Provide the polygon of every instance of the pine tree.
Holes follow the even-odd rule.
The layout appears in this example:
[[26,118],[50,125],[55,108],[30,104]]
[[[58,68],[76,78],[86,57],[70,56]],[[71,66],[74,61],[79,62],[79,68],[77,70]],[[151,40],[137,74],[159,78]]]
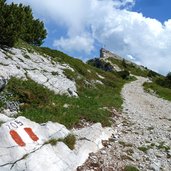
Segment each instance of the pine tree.
[[38,20],[39,19],[34,19],[31,8],[29,6],[25,6],[21,4],[18,5],[13,3],[9,5],[6,2],[6,0],[0,0],[0,47],[4,46],[13,47],[16,42],[20,39],[24,40],[28,43],[38,46],[40,46],[43,42],[43,41],[46,37],[47,33],[44,27],[44,23]]

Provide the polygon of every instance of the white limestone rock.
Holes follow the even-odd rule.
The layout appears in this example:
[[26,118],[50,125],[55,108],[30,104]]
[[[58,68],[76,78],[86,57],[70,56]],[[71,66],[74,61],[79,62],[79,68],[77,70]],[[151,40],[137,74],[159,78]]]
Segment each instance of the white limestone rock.
[[[20,170],[30,171],[36,170],[37,171],[69,171],[74,170],[86,160],[90,152],[95,152],[102,147],[101,141],[110,137],[113,131],[109,128],[102,128],[101,124],[96,124],[89,127],[78,130],[74,130],[70,131],[64,126],[60,124],[50,122],[42,124],[35,123],[24,117],[19,117],[15,119],[6,117],[6,116],[0,114],[0,121],[6,121],[6,123],[3,123],[0,128],[0,171],[22,171]],[[51,139],[56,139],[65,137],[71,133],[75,135],[77,140],[74,150],[69,149],[67,145],[62,142],[59,142],[55,145],[51,145],[50,143],[46,143]],[[19,135],[22,140],[24,144],[24,146],[19,139],[14,136],[14,131]],[[27,133],[28,129],[31,129],[32,133]]]
[[[64,75],[63,70],[66,69],[70,69],[71,71],[75,71],[71,67],[66,64],[61,64],[54,62],[52,63],[50,57],[46,57],[46,58],[38,54],[34,53],[33,54],[28,52],[24,49],[19,49],[13,48],[8,51],[3,51],[5,50],[0,49],[0,77],[2,77],[6,79],[10,79],[11,77],[15,77],[23,79],[25,79],[29,78],[55,92],[55,93],[66,94],[70,96],[78,96],[77,93],[76,85],[75,81],[69,79]],[[70,89],[71,93],[67,90]],[[53,74],[56,73],[58,74]]]

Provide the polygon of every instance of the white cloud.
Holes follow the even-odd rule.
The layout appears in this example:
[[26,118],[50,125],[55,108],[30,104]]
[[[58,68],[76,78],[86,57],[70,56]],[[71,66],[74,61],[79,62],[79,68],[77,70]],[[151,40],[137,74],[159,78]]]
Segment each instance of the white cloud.
[[94,48],[93,43],[94,45],[94,41],[91,37],[85,36],[74,36],[76,37],[67,38],[69,39],[61,37],[60,39],[55,41],[54,44],[54,46],[59,48],[60,49],[65,49],[67,51],[75,51],[79,52],[90,53]]
[[135,58],[131,55],[127,55],[127,58],[131,60],[135,60]]
[[46,22],[50,21],[67,29],[67,34],[59,39],[54,41],[54,45],[58,48],[70,52],[75,51],[89,53],[95,48],[95,42],[105,45],[108,49],[126,57],[129,55],[134,57],[138,63],[139,63],[162,73],[167,73],[171,68],[171,59],[170,55],[171,49],[171,19],[162,24],[159,20],[144,17],[141,13],[127,11],[135,4],[135,0],[65,0],[50,0],[46,1],[38,0],[13,0],[16,2],[23,2],[31,5],[37,15],[46,18]]

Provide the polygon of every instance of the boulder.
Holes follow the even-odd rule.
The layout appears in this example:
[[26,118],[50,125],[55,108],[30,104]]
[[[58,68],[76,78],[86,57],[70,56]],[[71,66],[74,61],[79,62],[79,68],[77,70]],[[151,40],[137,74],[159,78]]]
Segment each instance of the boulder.
[[[101,141],[107,139],[111,136],[112,132],[112,128],[102,128],[101,124],[95,124],[86,128],[81,129],[77,130],[69,130],[63,125],[56,123],[49,122],[42,124],[35,123],[24,117],[12,118],[0,114],[0,120],[2,123],[0,129],[0,171],[22,171],[20,170],[31,171],[35,170],[38,171],[68,171],[75,170],[78,166],[83,164],[88,157],[89,153],[93,152],[97,152],[102,146],[103,148]],[[50,143],[54,140],[58,140],[65,137],[70,134],[74,134],[77,140],[75,145],[75,149],[71,150],[64,142]]]

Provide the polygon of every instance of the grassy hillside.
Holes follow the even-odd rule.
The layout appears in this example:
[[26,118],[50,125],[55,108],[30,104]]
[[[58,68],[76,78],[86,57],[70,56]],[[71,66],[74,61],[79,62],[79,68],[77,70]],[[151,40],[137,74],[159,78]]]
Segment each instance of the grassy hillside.
[[163,87],[159,85],[154,82],[150,83],[144,83],[144,86],[143,84],[145,91],[150,92],[151,90],[155,92],[153,93],[157,93],[155,94],[162,98],[167,100],[171,101],[171,89],[169,88]]
[[94,66],[98,68],[102,68],[100,69],[110,71],[115,71],[115,67],[119,68],[119,70],[123,71],[127,71],[131,74],[138,76],[140,76],[147,77],[150,70],[148,70],[148,69],[130,62],[129,63],[124,60],[119,60],[115,58],[111,57],[107,58],[100,58],[92,59],[87,62],[88,64]]
[[[46,122],[50,120],[52,121],[61,123],[69,127],[77,126],[81,118],[91,122],[101,122],[105,126],[110,125],[110,118],[112,114],[112,108],[121,109],[122,102],[122,98],[120,94],[122,86],[124,85],[125,81],[119,77],[117,73],[106,72],[91,66],[82,62],[81,60],[73,58],[61,52],[47,48],[31,46],[25,43],[20,41],[16,46],[18,48],[23,48],[32,53],[36,52],[44,56],[44,57],[51,56],[52,62],[66,63],[75,70],[73,71],[66,69],[64,71],[65,75],[71,80],[75,80],[77,87],[79,98],[64,96],[66,95],[56,95],[51,91],[29,79],[25,81],[14,78],[10,79],[3,93],[9,94],[9,91],[12,96],[8,96],[9,100],[13,100],[18,101],[23,104],[20,107],[21,110],[19,114],[24,116],[30,119],[40,123]],[[1,105],[3,107],[3,101]]]
[[143,84],[145,91],[149,92],[153,91],[154,93],[160,97],[165,99],[171,101],[171,77],[169,75],[165,77],[161,75],[158,74],[156,75],[155,76],[153,72],[151,75],[151,80],[152,82],[151,83],[147,82],[149,83],[144,83],[144,86]]
[[108,58],[108,60],[112,62],[114,64],[118,65],[122,70],[126,70],[130,72],[130,73],[134,75],[139,76],[147,77],[149,70],[146,68],[141,67],[137,67],[134,63],[128,63],[112,58]]
[[115,66],[121,70],[121,73],[120,71],[116,72],[118,73],[118,76],[120,76],[129,80],[130,78],[130,76],[128,76],[127,71],[131,74],[138,76],[149,77],[152,81],[151,83],[147,82],[143,85],[146,92],[152,93],[152,92],[159,96],[160,97],[171,101],[171,79],[169,80],[165,77],[158,73],[141,66],[139,66],[133,63],[129,62],[125,60],[120,60],[110,57],[112,58],[100,58],[92,59],[88,61],[88,64],[94,66],[103,70],[107,70],[108,71],[113,72]]

